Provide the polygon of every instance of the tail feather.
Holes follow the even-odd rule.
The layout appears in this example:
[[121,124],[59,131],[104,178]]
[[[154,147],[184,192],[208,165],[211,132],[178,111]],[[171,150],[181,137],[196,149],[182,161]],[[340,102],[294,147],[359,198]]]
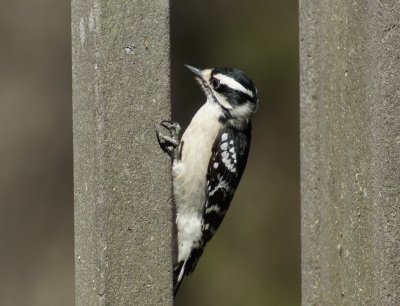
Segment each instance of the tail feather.
[[180,286],[183,279],[185,268],[186,261],[181,261],[174,266],[173,277],[173,285],[174,295],[175,297]]
[[184,276],[187,275],[191,274],[194,270],[198,262],[198,261],[204,250],[204,245],[201,245],[200,247],[192,249],[189,258],[183,261],[181,261],[174,265],[173,277],[173,281],[174,295],[175,296],[180,286]]

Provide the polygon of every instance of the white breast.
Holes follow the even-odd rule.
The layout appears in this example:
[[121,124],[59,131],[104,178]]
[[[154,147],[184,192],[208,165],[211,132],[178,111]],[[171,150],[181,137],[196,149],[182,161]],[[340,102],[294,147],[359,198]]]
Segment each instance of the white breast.
[[183,142],[182,153],[182,157],[180,161],[175,161],[173,165],[174,194],[177,214],[176,219],[178,234],[178,262],[187,259],[193,246],[201,237],[201,220],[205,201],[206,183],[206,177],[207,169],[211,155],[211,148],[218,133],[221,128],[221,124],[218,119],[220,114],[219,107],[212,102],[206,102],[197,112],[182,137],[181,141]]

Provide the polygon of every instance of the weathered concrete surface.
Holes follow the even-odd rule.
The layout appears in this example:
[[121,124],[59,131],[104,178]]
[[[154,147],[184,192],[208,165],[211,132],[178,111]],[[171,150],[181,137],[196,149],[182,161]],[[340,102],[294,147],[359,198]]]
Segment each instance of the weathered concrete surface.
[[400,305],[400,72],[400,1],[300,0],[301,119],[302,239],[302,287],[303,305]]
[[75,200],[76,305],[172,305],[171,202],[170,162],[160,149],[156,140],[153,126],[154,122],[170,117],[169,44],[169,4],[168,0],[160,1],[118,0],[114,1],[98,0],[84,1],[72,0],[73,74],[74,168]]

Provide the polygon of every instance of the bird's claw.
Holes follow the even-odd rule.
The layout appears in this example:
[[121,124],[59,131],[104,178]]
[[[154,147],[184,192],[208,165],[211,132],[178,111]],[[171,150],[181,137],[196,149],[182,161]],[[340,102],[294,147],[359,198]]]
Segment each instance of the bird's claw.
[[158,125],[154,124],[156,131],[157,138],[160,146],[163,151],[170,155],[171,158],[176,158],[179,153],[177,149],[180,143],[179,138],[179,134],[181,129],[179,124],[175,122],[173,122],[169,120],[162,120],[159,125],[167,129],[171,134],[171,136],[166,136],[161,133]]
[[170,131],[173,138],[177,140],[179,139],[179,135],[181,130],[179,123],[171,121],[172,120],[162,120],[160,123],[160,125],[164,127]]

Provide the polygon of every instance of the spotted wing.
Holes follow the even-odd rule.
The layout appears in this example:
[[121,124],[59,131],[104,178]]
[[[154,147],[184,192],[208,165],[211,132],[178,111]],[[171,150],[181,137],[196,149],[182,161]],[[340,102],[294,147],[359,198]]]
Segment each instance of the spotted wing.
[[208,167],[207,182],[207,192],[208,196],[203,213],[203,223],[202,227],[203,239],[206,243],[211,239],[221,223],[229,207],[246,165],[248,156],[251,138],[251,129],[245,132],[242,132],[231,129],[223,130],[217,137],[213,145],[212,154]]

